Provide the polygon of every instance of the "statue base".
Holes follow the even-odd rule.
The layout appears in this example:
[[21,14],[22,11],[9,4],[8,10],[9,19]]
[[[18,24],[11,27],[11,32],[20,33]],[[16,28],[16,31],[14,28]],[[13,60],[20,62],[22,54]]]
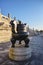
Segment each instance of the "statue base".
[[14,48],[10,48],[9,51],[9,58],[12,60],[19,61],[23,61],[29,59],[31,56],[31,48],[29,47],[16,47]]

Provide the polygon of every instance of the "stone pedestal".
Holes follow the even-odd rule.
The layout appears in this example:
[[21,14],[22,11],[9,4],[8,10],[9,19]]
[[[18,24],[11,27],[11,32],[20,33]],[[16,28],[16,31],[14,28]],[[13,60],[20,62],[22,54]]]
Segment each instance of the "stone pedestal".
[[29,47],[25,48],[27,47],[16,47],[14,48],[10,48],[9,53],[9,58],[13,60],[20,61],[22,61],[30,58],[31,56],[31,48]]

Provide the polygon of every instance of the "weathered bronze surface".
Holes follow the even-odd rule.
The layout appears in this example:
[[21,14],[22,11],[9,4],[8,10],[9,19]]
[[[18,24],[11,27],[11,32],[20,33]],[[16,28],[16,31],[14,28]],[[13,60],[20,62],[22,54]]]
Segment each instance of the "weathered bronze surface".
[[21,44],[21,41],[24,40],[25,42],[25,47],[26,47],[30,46],[28,45],[29,41],[27,32],[24,31],[26,24],[21,23],[21,21],[17,21],[20,23],[18,24],[17,25],[17,34],[15,31],[15,24],[13,23],[14,21],[13,19],[10,23],[12,27],[12,36],[11,40],[12,44],[12,47],[15,47],[15,44],[16,40],[19,40],[19,44]]

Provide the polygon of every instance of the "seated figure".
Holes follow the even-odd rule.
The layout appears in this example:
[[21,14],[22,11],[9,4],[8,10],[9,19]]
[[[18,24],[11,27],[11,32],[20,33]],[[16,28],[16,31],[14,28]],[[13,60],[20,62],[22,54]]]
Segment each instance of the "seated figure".
[[[29,40],[27,32],[24,31],[25,25],[27,25],[20,22],[22,21],[17,21],[20,23],[16,25],[18,26],[16,26],[15,26],[14,22],[14,21],[13,19],[10,23],[12,28],[11,31],[12,29],[12,36],[11,41],[12,43],[12,47],[15,47],[15,44],[16,40],[19,40],[19,44],[21,44],[21,41],[24,40],[25,42],[25,47],[29,47],[28,43],[29,43],[30,40]],[[15,28],[16,27],[16,30],[18,32],[15,32]]]

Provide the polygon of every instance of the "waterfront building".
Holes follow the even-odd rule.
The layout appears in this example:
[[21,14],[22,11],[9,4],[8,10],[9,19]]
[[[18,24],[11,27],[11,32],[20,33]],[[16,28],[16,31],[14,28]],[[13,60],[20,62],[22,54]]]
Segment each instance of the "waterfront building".
[[8,12],[8,16],[5,16],[0,13],[0,29],[5,29],[9,27],[9,24],[11,20],[10,15]]
[[5,42],[6,42],[10,41],[11,35],[11,28],[9,22],[10,24],[11,18],[9,14],[7,15],[9,16],[4,16],[1,12],[0,15],[0,43]]

